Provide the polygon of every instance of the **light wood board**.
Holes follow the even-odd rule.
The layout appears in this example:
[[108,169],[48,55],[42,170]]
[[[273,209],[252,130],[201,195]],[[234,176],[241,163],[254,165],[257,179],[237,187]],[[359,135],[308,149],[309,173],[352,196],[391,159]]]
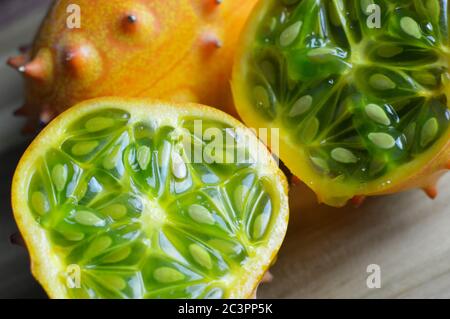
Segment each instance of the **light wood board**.
[[[277,262],[272,270],[274,277],[273,283],[261,285],[259,297],[274,298],[450,298],[450,175],[440,181],[440,196],[435,200],[430,200],[422,191],[416,190],[394,195],[368,199],[361,208],[348,207],[339,209],[317,204],[314,194],[302,184],[291,191],[291,218],[288,232]],[[378,264],[381,270],[381,289],[368,289],[366,282],[368,276],[367,265]]]

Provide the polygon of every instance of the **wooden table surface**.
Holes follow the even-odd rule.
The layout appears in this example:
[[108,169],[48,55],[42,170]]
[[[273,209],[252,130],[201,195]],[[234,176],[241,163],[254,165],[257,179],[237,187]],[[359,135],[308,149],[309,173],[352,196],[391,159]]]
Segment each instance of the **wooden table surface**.
[[[351,208],[336,209],[317,204],[313,193],[302,185],[291,190],[291,215],[288,233],[277,262],[272,270],[275,280],[260,287],[258,296],[268,298],[410,298],[414,297],[435,298],[450,298],[450,175],[440,181],[440,196],[434,201],[429,200],[422,192],[417,190],[395,195],[370,199],[359,209]],[[45,297],[44,293],[30,275],[26,250],[9,244],[9,235],[17,230],[11,214],[9,199],[11,178],[15,167],[28,142],[18,132],[23,121],[12,117],[12,111],[22,103],[21,81],[19,76],[4,66],[7,56],[14,53],[16,47],[29,42],[44,12],[44,5],[48,0],[22,1],[34,4],[36,10],[25,10],[12,21],[3,18],[0,11],[0,23],[8,23],[8,28],[0,28],[0,241],[0,298]],[[381,269],[381,289],[368,289],[366,283],[367,274],[366,269],[369,264],[378,264]]]
[[[349,207],[338,209],[317,204],[313,193],[304,186],[299,186],[291,190],[291,218],[288,232],[277,262],[272,270],[274,277],[273,283],[262,285],[258,297],[277,298],[450,298],[450,175],[440,181],[440,196],[434,201],[428,199],[423,192],[416,190],[400,194],[370,199],[360,208]],[[366,283],[367,276],[367,265],[376,264],[381,267],[381,289],[368,289]]]

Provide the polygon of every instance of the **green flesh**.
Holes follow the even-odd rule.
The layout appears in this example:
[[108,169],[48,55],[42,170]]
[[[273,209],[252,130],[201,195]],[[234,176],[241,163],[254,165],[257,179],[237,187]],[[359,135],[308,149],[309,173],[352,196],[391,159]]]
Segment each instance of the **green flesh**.
[[[247,62],[246,89],[251,106],[273,126],[282,128],[287,134],[281,137],[305,150],[312,168],[320,175],[350,183],[363,183],[385,176],[400,166],[412,161],[428,150],[442,138],[446,138],[450,120],[447,97],[449,76],[449,31],[446,0],[401,0],[393,1],[371,0],[360,1],[348,0],[273,0],[267,4],[250,49]],[[367,6],[377,4],[381,10],[381,28],[370,28],[374,11],[366,12]]]
[[[184,117],[176,127],[149,120],[144,122],[134,119],[132,115],[120,109],[108,109],[88,114],[68,128],[62,138],[51,147],[42,158],[35,159],[28,190],[28,204],[36,220],[47,233],[52,249],[62,266],[63,273],[70,264],[81,268],[81,288],[67,289],[68,296],[76,298],[226,298],[242,275],[243,268],[258,260],[257,249],[266,245],[279,209],[280,199],[271,177],[263,177],[255,163],[191,163],[186,160],[187,149],[193,145],[181,142],[180,127],[196,143],[207,145],[209,140],[194,134],[194,118]],[[217,128],[223,133],[230,126],[218,121],[203,120],[202,129]],[[61,273],[61,280],[65,282],[65,276]]]

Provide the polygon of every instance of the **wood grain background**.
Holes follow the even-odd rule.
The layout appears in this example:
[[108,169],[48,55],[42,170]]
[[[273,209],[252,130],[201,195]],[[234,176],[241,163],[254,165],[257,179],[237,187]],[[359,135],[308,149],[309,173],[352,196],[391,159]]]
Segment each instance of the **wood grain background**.
[[[313,193],[302,185],[291,190],[291,219],[288,233],[277,262],[271,271],[275,277],[272,283],[261,285],[259,297],[274,298],[450,298],[450,175],[440,182],[441,195],[435,201],[431,201],[421,192],[417,190],[391,196],[369,199],[359,210],[351,207],[336,209],[317,204]],[[45,10],[48,0],[0,0],[0,218],[0,298],[45,298],[45,294],[30,275],[28,257],[25,249],[10,245],[8,236],[16,231],[10,208],[10,182],[16,165],[28,142],[18,133],[23,121],[12,116],[12,111],[22,104],[21,80],[17,74],[3,65],[7,57],[15,52],[17,47],[30,42]],[[368,289],[366,285],[367,274],[366,269],[369,264],[377,264],[381,266],[382,285],[381,289]]]
[[[314,194],[304,186],[297,187],[291,191],[291,218],[288,233],[277,262],[272,271],[275,278],[272,283],[263,285],[260,290],[259,297],[275,298],[450,298],[450,175],[440,181],[441,194],[435,201],[430,200],[419,190],[388,196],[368,199],[361,208],[348,207],[340,209],[317,205]],[[366,269],[369,264],[378,264],[381,268],[381,289],[368,289],[366,284],[367,274]]]

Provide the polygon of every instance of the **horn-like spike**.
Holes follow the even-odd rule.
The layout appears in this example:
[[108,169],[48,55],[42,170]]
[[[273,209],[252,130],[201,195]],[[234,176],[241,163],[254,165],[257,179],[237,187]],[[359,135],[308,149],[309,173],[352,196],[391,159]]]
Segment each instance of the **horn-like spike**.
[[23,66],[26,62],[27,59],[25,55],[24,54],[13,57],[11,57],[7,60],[7,64],[13,68],[18,69]]
[[205,50],[205,52],[210,53],[214,52],[216,50],[221,48],[223,44],[222,43],[216,34],[212,33],[205,33],[202,37],[201,41],[202,45]]
[[365,201],[367,197],[365,196],[354,196],[351,200],[352,205],[354,205],[354,207],[359,208]]
[[15,111],[14,110],[14,115],[17,116],[27,116],[29,113],[28,108],[29,108],[27,104],[25,104]]
[[46,81],[50,79],[52,72],[53,65],[52,62],[52,57],[51,53],[49,49],[41,49],[31,61],[23,65],[18,68],[19,72],[22,72],[27,77],[41,81]]
[[132,13],[126,13],[124,17],[122,23],[122,27],[125,32],[129,33],[133,33],[137,31],[140,25],[140,20],[138,16],[136,14]]
[[434,199],[437,197],[438,193],[438,191],[436,185],[429,185],[431,186],[424,187],[423,190],[429,198]]
[[65,64],[72,74],[76,75],[76,76],[80,75],[83,64],[83,58],[80,54],[79,50],[74,48],[70,48],[65,54]]
[[11,244],[23,247],[26,247],[25,242],[23,238],[19,232],[12,234],[10,237],[10,242]]
[[44,62],[39,56],[32,61],[24,65],[19,67],[18,69],[20,72],[25,74],[25,76],[38,80],[45,80],[46,76],[47,76],[46,67]]
[[52,120],[56,117],[57,114],[47,105],[42,110],[40,114],[40,120],[41,124],[46,125]]
[[75,46],[69,47],[65,49],[64,58],[64,62],[67,69],[70,72],[75,76],[81,76],[83,71],[89,65],[90,61],[93,57],[93,52],[92,48],[88,45],[81,45],[79,46]]
[[217,9],[223,1],[221,0],[204,0],[203,5],[202,3],[203,8],[202,9],[204,14],[210,14],[217,10]]
[[271,271],[267,271],[264,275],[262,279],[261,278],[261,283],[269,283],[273,281],[273,275],[269,272]]

